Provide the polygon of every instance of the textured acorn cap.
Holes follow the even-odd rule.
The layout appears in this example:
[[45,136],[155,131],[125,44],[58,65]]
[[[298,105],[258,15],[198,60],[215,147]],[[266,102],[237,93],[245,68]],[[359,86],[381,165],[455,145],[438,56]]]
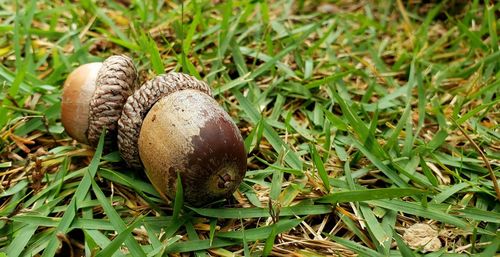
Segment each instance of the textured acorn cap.
[[190,75],[174,72],[160,75],[147,82],[142,86],[128,98],[125,104],[120,118],[118,122],[118,146],[122,157],[131,168],[142,169],[142,166],[139,154],[138,143],[139,135],[144,117],[155,103],[163,97],[177,91],[189,89],[194,89],[211,96],[211,91],[208,85],[204,82],[200,81]]
[[211,96],[197,90],[187,89],[172,93],[160,99],[149,111],[144,119],[140,132],[138,143],[140,157],[149,178],[157,190],[171,199],[175,198],[177,181],[177,173],[179,173],[183,186],[184,200],[194,206],[201,206],[219,199],[228,197],[235,191],[243,179],[246,171],[246,155],[243,140],[239,131],[229,115],[225,112]]
[[87,135],[90,145],[97,145],[99,137],[103,130],[107,129],[107,138],[112,141],[116,141],[117,125],[118,119],[120,118],[123,107],[128,97],[135,91],[137,83],[137,71],[131,59],[126,56],[111,56],[104,61],[102,67],[99,71],[96,83],[96,89],[90,103],[89,129]]
[[117,121],[120,117],[123,105],[128,97],[134,91],[137,84],[137,71],[131,59],[125,56],[111,56],[102,63],[95,63],[82,65],[70,74],[64,85],[62,101],[62,112],[61,117],[63,125],[70,136],[83,143],[89,144],[93,146],[97,145],[99,136],[104,129],[107,129],[106,141],[110,142],[115,141],[117,126]]

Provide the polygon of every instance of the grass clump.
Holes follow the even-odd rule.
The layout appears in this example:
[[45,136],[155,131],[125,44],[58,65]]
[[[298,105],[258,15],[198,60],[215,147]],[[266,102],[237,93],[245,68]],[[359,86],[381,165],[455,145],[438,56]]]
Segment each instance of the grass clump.
[[[500,4],[486,1],[429,3],[397,1],[382,2],[258,1],[132,1],[28,1],[0,2],[0,101],[0,251],[12,256],[94,255],[99,256],[178,256],[188,252],[198,256],[268,255],[288,256],[293,253],[308,256],[421,256],[424,251],[436,251],[435,256],[469,256],[492,256],[499,250],[500,198],[497,181],[500,174],[499,94],[500,52],[498,41]],[[112,54],[128,54],[136,61],[142,82],[162,72],[182,71],[207,81],[214,89],[215,97],[237,123],[244,137],[248,156],[248,171],[244,182],[231,199],[201,208],[183,207],[181,197],[173,204],[166,204],[143,175],[128,169],[116,152],[103,153],[102,141],[97,150],[76,143],[65,134],[60,122],[61,87],[67,74],[80,64],[101,60]],[[423,234],[439,246],[415,245],[407,232],[414,224],[429,224],[432,233]]]

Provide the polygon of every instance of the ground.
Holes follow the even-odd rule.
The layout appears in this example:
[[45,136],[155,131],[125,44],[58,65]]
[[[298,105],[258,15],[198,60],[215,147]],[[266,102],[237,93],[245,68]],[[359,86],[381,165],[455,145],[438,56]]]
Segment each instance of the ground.
[[[499,4],[495,1],[329,1],[172,1],[112,0],[52,1],[0,1],[0,101],[0,256],[163,256],[259,256],[263,255],[286,256],[418,256],[428,252],[430,256],[494,256],[499,249],[500,195],[497,179],[500,175],[500,94]],[[191,208],[180,201],[164,202],[143,173],[127,167],[116,151],[103,151],[102,143],[96,149],[76,142],[66,134],[60,122],[61,90],[66,76],[79,65],[104,59],[114,54],[130,55],[136,65],[142,82],[169,71],[185,72],[205,81],[212,87],[215,99],[231,116],[243,135],[248,156],[248,170],[244,181],[231,198],[200,208]]]

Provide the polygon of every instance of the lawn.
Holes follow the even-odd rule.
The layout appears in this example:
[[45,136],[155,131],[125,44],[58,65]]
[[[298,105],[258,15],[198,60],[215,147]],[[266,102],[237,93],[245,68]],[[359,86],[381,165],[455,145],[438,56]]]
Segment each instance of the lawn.
[[[496,1],[349,1],[278,1],[240,0],[226,1],[60,0],[0,0],[0,256],[266,256],[443,256],[494,256],[500,248],[500,96],[500,52],[498,35],[500,30],[500,4]],[[209,83],[217,101],[236,123],[244,139],[248,168],[244,181],[231,198],[198,208],[183,204],[181,196],[167,203],[152,186],[143,172],[128,168],[117,151],[105,150],[102,142],[95,148],[77,142],[67,135],[61,123],[61,98],[62,86],[68,74],[81,64],[99,61],[116,54],[129,55],[136,65],[141,83],[170,70],[187,73]]]

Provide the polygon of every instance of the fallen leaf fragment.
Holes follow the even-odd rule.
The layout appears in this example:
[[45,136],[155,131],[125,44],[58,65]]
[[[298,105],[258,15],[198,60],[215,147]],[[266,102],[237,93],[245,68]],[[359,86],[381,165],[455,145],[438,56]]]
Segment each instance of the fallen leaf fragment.
[[415,249],[419,249],[423,252],[434,252],[439,250],[442,246],[441,242],[438,237],[438,231],[431,226],[425,223],[416,223],[405,230],[403,238],[410,248]]

